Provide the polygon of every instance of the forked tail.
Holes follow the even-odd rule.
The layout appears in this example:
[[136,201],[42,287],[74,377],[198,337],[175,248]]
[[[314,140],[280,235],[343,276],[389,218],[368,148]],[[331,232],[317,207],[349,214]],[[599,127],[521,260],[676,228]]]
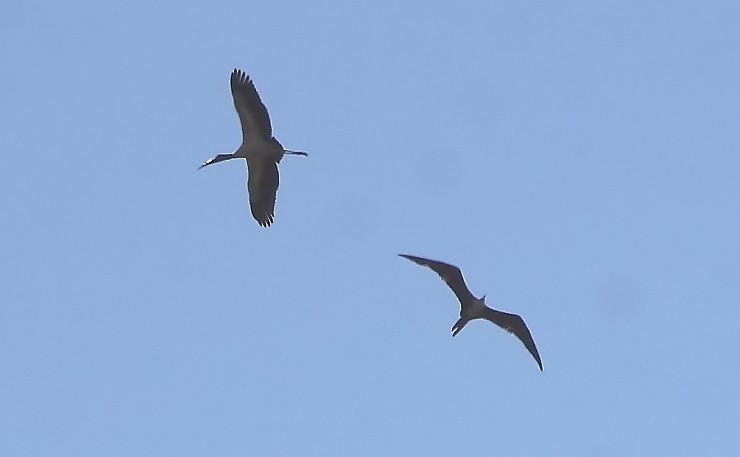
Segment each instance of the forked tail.
[[463,328],[468,322],[469,320],[462,317],[458,319],[451,329],[453,337],[457,335]]

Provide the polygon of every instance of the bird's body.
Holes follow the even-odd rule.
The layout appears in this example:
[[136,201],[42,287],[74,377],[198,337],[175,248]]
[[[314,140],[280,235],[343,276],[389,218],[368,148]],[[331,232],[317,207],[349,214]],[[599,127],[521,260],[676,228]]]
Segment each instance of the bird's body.
[[286,150],[272,135],[271,122],[266,108],[262,102],[252,80],[240,70],[236,69],[231,74],[230,84],[235,107],[242,127],[243,140],[241,146],[232,154],[220,154],[203,163],[199,168],[223,161],[236,158],[246,159],[248,171],[248,189],[251,212],[258,224],[267,228],[273,221],[276,194],[279,183],[279,177],[277,165],[285,154],[308,155],[304,152]]
[[410,255],[400,254],[400,256],[422,266],[428,267],[439,275],[444,282],[450,287],[457,297],[460,303],[460,317],[451,328],[453,337],[457,335],[468,322],[477,319],[486,319],[516,336],[524,345],[536,361],[541,370],[543,369],[541,359],[530,332],[521,316],[492,309],[485,304],[485,295],[477,299],[466,286],[460,269],[453,265],[438,261]]

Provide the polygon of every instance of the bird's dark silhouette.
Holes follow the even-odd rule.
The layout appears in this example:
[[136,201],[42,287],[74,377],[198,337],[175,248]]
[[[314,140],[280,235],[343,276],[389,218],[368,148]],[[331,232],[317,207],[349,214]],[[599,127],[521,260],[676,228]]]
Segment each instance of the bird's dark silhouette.
[[476,319],[486,319],[516,336],[523,344],[536,361],[540,369],[543,370],[542,362],[540,356],[530,332],[523,319],[518,315],[495,310],[485,305],[485,295],[477,299],[470,291],[464,281],[461,270],[456,266],[443,262],[405,254],[398,255],[419,265],[427,267],[437,273],[441,278],[452,290],[460,302],[460,317],[451,328],[452,336],[456,336],[469,321]]
[[235,152],[228,154],[220,154],[206,161],[199,168],[234,158],[246,159],[248,171],[248,181],[247,185],[251,213],[260,226],[267,227],[273,223],[276,194],[279,184],[278,164],[285,154],[301,155],[306,156],[306,152],[286,150],[273,136],[270,117],[250,77],[236,68],[231,74],[230,83],[234,103],[242,128],[243,140],[241,145]]

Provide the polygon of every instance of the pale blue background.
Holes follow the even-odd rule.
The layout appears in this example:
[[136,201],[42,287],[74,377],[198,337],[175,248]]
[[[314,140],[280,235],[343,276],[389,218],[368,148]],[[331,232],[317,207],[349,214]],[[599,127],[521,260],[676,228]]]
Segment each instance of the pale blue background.
[[[0,2],[0,149],[3,161],[0,170],[0,456],[729,456],[740,456],[740,2],[596,1],[365,2],[261,1],[128,2],[7,0]],[[310,151],[310,158],[285,157],[274,227],[261,229],[248,214],[244,163],[228,162],[197,172],[202,160],[237,148],[241,137],[227,82],[234,66],[250,73],[271,113],[276,136],[286,147]],[[490,306],[524,315],[542,354],[544,374],[515,338],[485,322],[472,323],[454,340],[448,332],[458,315],[454,296],[433,273],[395,256],[402,251],[460,264],[474,294],[487,294]]]

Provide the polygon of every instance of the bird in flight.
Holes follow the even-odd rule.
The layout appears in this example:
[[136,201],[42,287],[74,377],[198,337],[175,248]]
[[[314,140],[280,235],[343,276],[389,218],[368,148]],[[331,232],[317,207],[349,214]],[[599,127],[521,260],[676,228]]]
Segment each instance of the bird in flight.
[[404,254],[399,255],[419,265],[427,267],[437,273],[441,278],[452,290],[460,302],[460,317],[451,329],[454,338],[469,321],[481,318],[486,319],[516,336],[523,344],[536,361],[540,369],[543,370],[541,359],[530,332],[523,319],[518,315],[491,309],[485,305],[485,294],[479,299],[475,297],[466,286],[460,269],[453,265],[438,261]]
[[234,158],[246,158],[248,173],[247,191],[252,215],[259,225],[265,227],[270,226],[274,219],[274,211],[276,195],[279,183],[278,164],[285,154],[308,156],[306,152],[286,150],[272,135],[271,121],[267,109],[262,102],[253,82],[247,74],[236,68],[231,74],[230,83],[234,103],[242,128],[242,144],[235,152],[228,154],[219,154],[203,163],[199,168]]

